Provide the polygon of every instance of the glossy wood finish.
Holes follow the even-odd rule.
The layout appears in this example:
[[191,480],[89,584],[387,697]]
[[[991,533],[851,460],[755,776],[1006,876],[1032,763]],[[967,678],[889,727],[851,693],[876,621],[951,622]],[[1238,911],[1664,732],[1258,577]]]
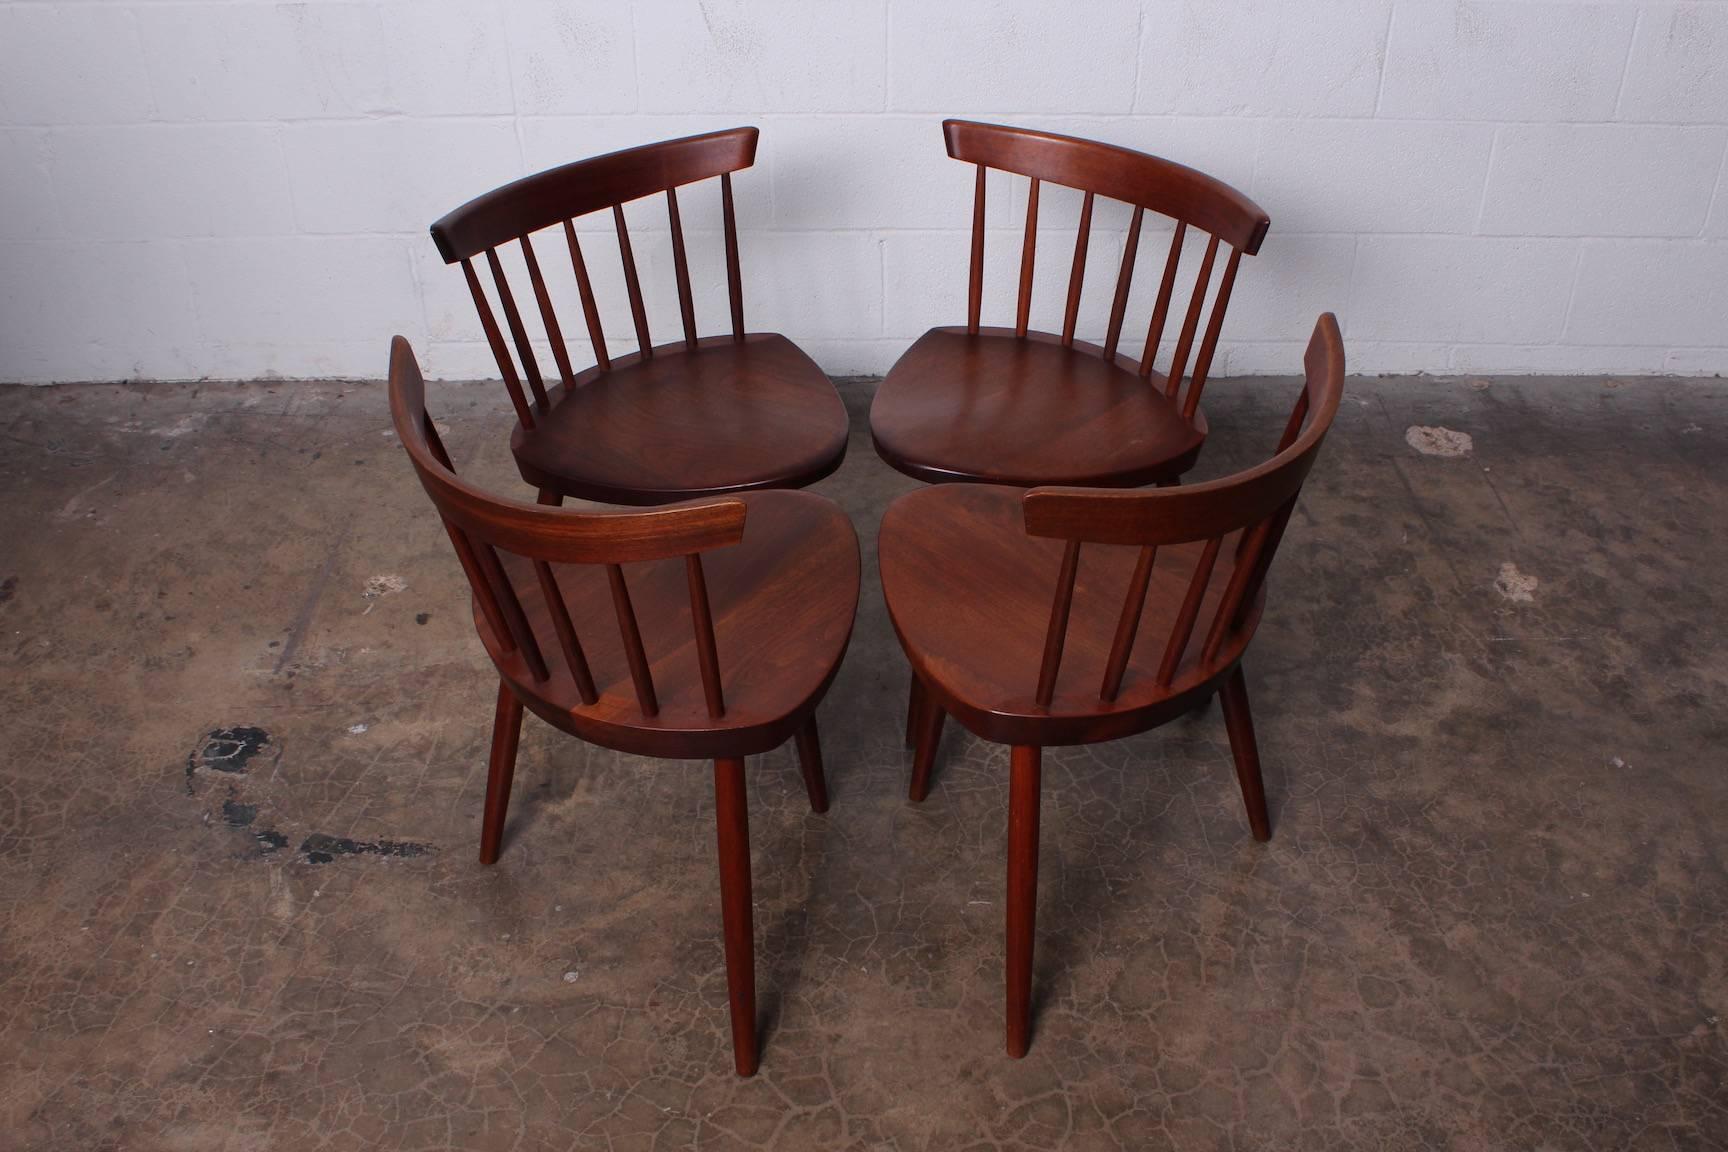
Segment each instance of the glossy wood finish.
[[1252,833],[1261,841],[1271,834],[1241,661],[1263,611],[1265,575],[1340,401],[1345,360],[1336,322],[1329,313],[1319,319],[1305,359],[1306,380],[1275,454],[1261,465],[1218,481],[1130,492],[1103,488],[1034,488],[957,484],[921,489],[894,501],[883,518],[878,543],[880,573],[889,614],[916,677],[908,717],[917,734],[910,793],[918,801],[928,792],[943,717],[949,714],[981,738],[1011,745],[1007,980],[1009,1054],[1023,1055],[1029,1034],[1031,943],[1035,896],[1039,748],[1117,739],[1162,724],[1220,696]]
[[[1175,478],[1192,467],[1207,433],[1199,401],[1212,366],[1241,256],[1257,252],[1269,224],[1266,215],[1246,197],[1207,175],[1150,155],[1092,141],[1016,128],[951,120],[944,124],[950,156],[977,165],[966,326],[934,328],[912,346],[885,378],[872,404],[872,433],[878,452],[892,467],[923,480],[988,482],[1013,485],[1072,484],[1132,487]],[[985,231],[985,172],[989,167],[1030,177],[1013,328],[994,328],[981,324]],[[1041,187],[1050,182],[1083,191],[1060,335],[1030,330]],[[1099,197],[1127,202],[1134,208],[1117,277],[1103,345],[1076,339],[1095,205]],[[1147,212],[1175,220],[1145,338],[1146,352],[1137,361],[1119,352]],[[1179,273],[1190,228],[1208,237],[1198,268],[1185,282]],[[1173,318],[1178,341],[1164,372],[1156,371],[1158,348]]]
[[[758,136],[756,128],[737,128],[622,151],[541,172],[485,194],[436,221],[431,233],[445,262],[460,264],[484,334],[519,419],[511,444],[525,481],[562,495],[617,504],[647,505],[727,492],[807,485],[838,468],[846,447],[847,415],[832,384],[812,360],[781,335],[745,332],[738,237],[731,174],[753,164]],[[700,337],[679,188],[717,178],[720,186],[728,295],[728,334]],[[682,339],[656,346],[624,205],[646,197],[664,195]],[[606,212],[615,231],[636,347],[628,356],[611,354],[576,218]],[[541,260],[555,244],[567,250],[595,366],[575,372]],[[528,286],[514,286],[499,252],[518,247]],[[535,342],[542,334],[550,346],[555,372],[549,377],[536,356]],[[533,234],[555,230],[536,247]]]
[[721,885],[736,1065],[741,1076],[755,1070],[756,1048],[748,834],[743,759],[795,739],[812,809],[825,811],[827,798],[814,713],[838,669],[850,636],[859,592],[859,546],[848,517],[831,501],[805,492],[775,490],[641,511],[597,512],[561,509],[550,490],[535,505],[492,495],[458,478],[424,405],[424,386],[411,349],[400,336],[393,342],[389,393],[396,432],[435,505],[471,586],[475,627],[500,676],[480,852],[482,863],[496,861],[502,843],[523,708],[578,738],[627,753],[714,761]]

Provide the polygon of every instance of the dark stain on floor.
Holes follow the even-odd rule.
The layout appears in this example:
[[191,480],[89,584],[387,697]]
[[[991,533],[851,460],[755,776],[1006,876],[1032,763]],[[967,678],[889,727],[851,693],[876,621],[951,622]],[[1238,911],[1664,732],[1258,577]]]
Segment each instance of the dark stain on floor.
[[[1245,664],[1275,828],[1270,844],[1250,840],[1217,707],[1133,739],[1045,755],[1034,1047],[1019,1063],[1002,1055],[1002,905],[1007,753],[949,726],[930,799],[906,802],[905,671],[875,584],[874,534],[884,506],[914,484],[880,465],[868,445],[868,383],[843,382],[855,436],[843,469],[817,486],[851,513],[864,546],[866,584],[851,652],[819,714],[833,808],[811,815],[789,747],[748,762],[759,1003],[768,1024],[757,1078],[731,1075],[708,766],[609,754],[526,720],[504,853],[490,869],[475,863],[495,685],[448,540],[393,437],[378,385],[221,384],[0,389],[0,561],[15,588],[0,631],[0,1149],[496,1149],[1213,1149],[1686,1150],[1728,1147],[1728,583],[1728,387],[1719,381],[1354,380],[1270,577],[1266,618]],[[498,385],[432,385],[429,404],[466,476],[523,495],[508,458],[509,403]],[[1211,435],[1197,479],[1252,464],[1279,437],[1293,382],[1228,379],[1207,387]],[[1470,456],[1422,456],[1404,440],[1412,425],[1469,433]],[[196,741],[184,794],[165,786],[211,718],[245,721]],[[404,574],[415,597],[363,598],[377,573]],[[410,860],[385,857],[390,845],[437,845]]]

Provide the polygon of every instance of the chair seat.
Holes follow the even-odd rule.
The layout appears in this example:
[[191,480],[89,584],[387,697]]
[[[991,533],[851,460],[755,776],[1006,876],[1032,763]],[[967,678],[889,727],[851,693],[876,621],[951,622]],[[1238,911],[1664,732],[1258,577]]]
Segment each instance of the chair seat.
[[580,701],[530,561],[499,553],[551,673],[548,681],[535,683],[520,652],[504,650],[475,600],[474,619],[488,652],[527,707],[554,725],[599,745],[637,754],[684,758],[733,757],[771,750],[791,737],[829,685],[847,646],[856,610],[860,577],[859,544],[851,522],[837,505],[815,494],[777,490],[742,495],[748,506],[741,543],[702,553],[725,699],[725,714],[716,720],[708,714],[697,662],[686,569],[682,559],[623,566],[659,705],[657,716],[645,719],[638,708],[604,566],[552,565],[600,698],[591,706]]
[[972,335],[960,326],[927,331],[895,364],[878,389],[870,416],[878,454],[897,470],[929,482],[964,480],[1023,486],[1059,484],[1138,486],[1178,476],[1193,465],[1207,432],[1203,416],[1190,425],[1163,393],[1164,379],[1155,373],[1149,381],[1119,362],[1107,361],[1098,347],[1079,343],[1065,349],[1056,336],[1034,332],[1018,339],[1010,329],[985,328]]
[[833,472],[845,457],[848,418],[832,382],[804,352],[780,334],[754,333],[739,341],[727,336],[703,338],[692,351],[681,343],[658,346],[646,361],[637,353],[614,359],[609,370],[591,369],[577,376],[572,391],[553,385],[551,412],[536,411],[535,429],[516,428],[510,441],[522,476],[529,484],[571,497],[618,504],[646,505],[760,488],[805,486]]
[[1201,605],[1196,627],[1169,686],[1157,686],[1157,671],[1204,544],[1197,543],[1159,548],[1131,658],[1116,701],[1100,700],[1101,684],[1139,548],[1093,544],[1083,545],[1059,675],[1050,707],[1037,705],[1035,692],[1064,543],[1058,539],[1031,537],[1025,532],[1020,489],[959,483],[922,489],[895,500],[884,515],[877,541],[880,573],[890,618],[915,670],[952,716],[984,739],[1011,744],[1059,745],[1117,738],[1145,729],[1193,707],[1235,665],[1257,625],[1264,591],[1257,597],[1244,622],[1210,662],[1202,661],[1205,633],[1231,575],[1238,533],[1225,537]]

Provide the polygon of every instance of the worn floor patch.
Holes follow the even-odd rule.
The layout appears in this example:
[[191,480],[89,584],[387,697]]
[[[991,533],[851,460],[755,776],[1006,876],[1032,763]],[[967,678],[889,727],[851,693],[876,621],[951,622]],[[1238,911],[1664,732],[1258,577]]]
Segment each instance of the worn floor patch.
[[362,841],[313,833],[305,838],[299,849],[309,863],[318,864],[331,863],[337,856],[360,856],[365,855],[406,858],[418,857],[431,850],[429,845],[414,842],[385,840]]
[[1526,603],[1533,602],[1535,592],[1539,583],[1538,578],[1522,573],[1513,562],[1502,563],[1494,586],[1501,596],[1509,601]]
[[1452,458],[1469,455],[1473,449],[1473,439],[1470,434],[1438,426],[1412,426],[1407,429],[1405,436],[1406,443],[1418,452],[1424,455]]

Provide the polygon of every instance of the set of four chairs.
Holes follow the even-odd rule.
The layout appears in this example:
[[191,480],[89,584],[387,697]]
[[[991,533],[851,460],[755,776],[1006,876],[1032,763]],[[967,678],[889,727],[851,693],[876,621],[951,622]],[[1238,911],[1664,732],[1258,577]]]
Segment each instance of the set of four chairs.
[[[860,587],[858,535],[836,504],[800,489],[835,471],[846,452],[847,416],[831,381],[785,336],[745,330],[731,174],[753,164],[758,130],[743,127],[614,153],[530,176],[475,199],[431,227],[445,261],[460,264],[517,416],[510,446],[537,503],[490,494],[457,476],[425,407],[422,374],[404,338],[392,345],[389,393],[396,430],[439,513],[472,589],[476,629],[500,676],[480,848],[487,865],[499,855],[524,707],[577,738],[631,754],[714,761],[722,914],[736,1071],[747,1076],[758,1066],[745,758],[794,740],[812,809],[829,806],[815,716],[850,639]],[[1219,697],[1254,838],[1271,835],[1241,662],[1262,613],[1265,575],[1340,399],[1344,366],[1337,324],[1322,314],[1306,353],[1304,386],[1273,456],[1227,479],[1182,486],[1208,435],[1199,404],[1241,257],[1258,250],[1269,220],[1248,198],[1206,175],[1150,155],[1076,138],[980,123],[945,122],[949,155],[976,166],[967,323],[931,330],[906,352],[877,390],[870,417],[876,448],[887,464],[933,484],[894,502],[877,537],[883,594],[911,670],[907,715],[911,800],[925,799],[945,717],[1011,749],[1006,918],[1006,1048],[1016,1058],[1029,1046],[1042,747],[1111,740],[1155,727]],[[1030,177],[1014,326],[981,325],[987,169]],[[720,184],[731,331],[699,337],[677,191],[715,177]],[[1084,193],[1061,334],[1029,328],[1041,185],[1051,182]],[[683,339],[654,345],[625,217],[625,203],[665,194]],[[1075,339],[1095,198],[1133,207],[1103,345]],[[576,220],[611,213],[638,347],[610,356]],[[1141,357],[1119,351],[1145,214],[1175,222]],[[532,236],[561,230],[597,363],[576,373]],[[1206,236],[1187,305],[1172,302],[1189,231]],[[524,314],[537,311],[557,374],[543,374]],[[499,251],[515,245],[530,286],[519,303]],[[1173,306],[1180,312],[1176,346],[1163,372],[1154,365]],[[559,508],[565,497],[644,509],[615,511]]]

